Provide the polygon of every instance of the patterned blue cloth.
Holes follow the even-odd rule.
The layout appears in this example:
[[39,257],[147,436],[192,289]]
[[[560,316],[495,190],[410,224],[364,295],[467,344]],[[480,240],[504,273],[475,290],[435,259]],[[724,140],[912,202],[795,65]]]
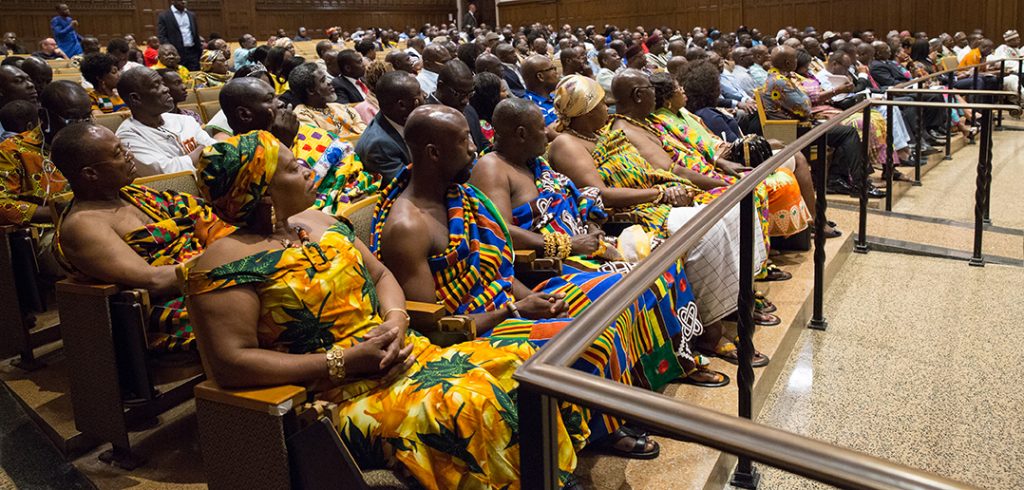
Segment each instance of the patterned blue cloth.
[[539,107],[544,117],[545,125],[549,125],[553,123],[558,119],[553,104],[553,98],[549,96],[542,96],[527,90],[524,94],[523,98],[531,101]]

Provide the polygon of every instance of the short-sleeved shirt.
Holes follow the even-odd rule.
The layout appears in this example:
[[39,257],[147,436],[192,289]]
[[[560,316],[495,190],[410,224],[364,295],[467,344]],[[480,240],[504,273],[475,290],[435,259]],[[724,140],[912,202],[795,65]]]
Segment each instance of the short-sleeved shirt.
[[768,119],[794,119],[805,120],[810,116],[811,112],[810,98],[796,83],[783,74],[775,67],[768,72],[768,76],[762,96],[762,101]]
[[543,116],[544,116],[545,125],[549,125],[553,123],[558,119],[553,104],[553,98],[549,96],[542,96],[527,90],[524,94],[523,98],[531,101],[539,107]]

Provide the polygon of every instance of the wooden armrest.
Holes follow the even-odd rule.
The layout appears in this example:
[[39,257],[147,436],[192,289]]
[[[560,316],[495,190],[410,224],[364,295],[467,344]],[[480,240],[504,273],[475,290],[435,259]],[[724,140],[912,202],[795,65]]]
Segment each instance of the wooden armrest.
[[537,260],[537,253],[535,250],[517,249],[514,251],[515,257],[514,264],[529,264]]
[[612,211],[609,216],[609,222],[615,222],[634,223],[637,221],[636,216],[634,213],[626,211]]
[[239,408],[266,413],[277,416],[283,415],[301,404],[307,397],[306,388],[294,385],[283,385],[268,387],[248,389],[226,389],[220,387],[210,379],[197,385],[194,390],[196,398],[232,406]]
[[410,324],[420,326],[431,326],[437,324],[440,320],[446,316],[447,312],[445,308],[441,305],[430,303],[411,301],[406,301],[406,309],[410,317]]
[[87,296],[104,297],[112,296],[121,291],[121,288],[114,284],[92,283],[87,283],[71,279],[64,279],[56,283],[56,290],[58,294],[63,293]]

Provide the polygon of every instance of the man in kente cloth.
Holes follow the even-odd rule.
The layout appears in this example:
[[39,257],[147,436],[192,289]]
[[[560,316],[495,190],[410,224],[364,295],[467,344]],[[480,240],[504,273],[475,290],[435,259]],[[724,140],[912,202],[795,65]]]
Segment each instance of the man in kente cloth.
[[171,191],[159,192],[148,187],[131,184],[136,174],[136,165],[130,152],[110,130],[92,123],[77,123],[62,130],[54,140],[51,159],[75,190],[75,197],[60,218],[54,242],[54,255],[69,274],[76,277],[149,290],[154,305],[150,319],[149,346],[153,352],[174,352],[192,350],[195,341],[175,272],[178,265],[202,253],[208,245],[234,231],[233,227],[219,220],[208,206],[192,195]]
[[[540,348],[621,278],[622,274],[582,273],[552,278],[531,291],[514,277],[512,239],[504,220],[492,202],[476,188],[468,184],[476,152],[465,117],[454,109],[429,104],[415,110],[407,121],[405,133],[413,161],[385,190],[375,218],[371,248],[395,275],[409,300],[441,304],[452,314],[471,316],[481,336]],[[574,364],[574,368],[626,384],[657,390],[683,373],[677,360],[683,329],[700,329],[694,302],[685,281],[677,280],[678,270],[672,268],[628,307]],[[650,459],[659,455],[660,447],[643,433],[621,426],[621,421],[593,412],[587,412],[591,441],[625,457]],[[556,244],[563,253],[569,243]]]
[[[548,256],[555,252],[554,258],[563,259],[563,268],[578,271],[604,271],[629,270],[633,264],[623,262],[609,253],[614,247],[606,243],[598,222],[607,219],[598,189],[590,186],[579,189],[565,176],[553,170],[542,155],[547,148],[544,121],[536,105],[522,99],[512,98],[500,102],[494,112],[495,151],[484,156],[473,169],[470,183],[483,191],[510,226],[509,231],[516,249],[531,249]],[[684,329],[679,358],[685,374],[679,381],[709,387],[725,386],[729,381],[728,375],[705,369],[690,351],[692,336],[702,333],[691,329]],[[561,236],[571,243],[571,249],[558,253],[553,245]],[[673,270],[677,283],[684,284],[686,279],[681,260]]]

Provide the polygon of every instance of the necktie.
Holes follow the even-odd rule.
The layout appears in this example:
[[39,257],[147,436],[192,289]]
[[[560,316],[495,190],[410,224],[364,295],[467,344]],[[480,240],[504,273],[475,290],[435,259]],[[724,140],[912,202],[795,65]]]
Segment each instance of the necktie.
[[368,93],[368,88],[361,80],[357,79],[356,83],[358,87],[364,96],[365,97]]

